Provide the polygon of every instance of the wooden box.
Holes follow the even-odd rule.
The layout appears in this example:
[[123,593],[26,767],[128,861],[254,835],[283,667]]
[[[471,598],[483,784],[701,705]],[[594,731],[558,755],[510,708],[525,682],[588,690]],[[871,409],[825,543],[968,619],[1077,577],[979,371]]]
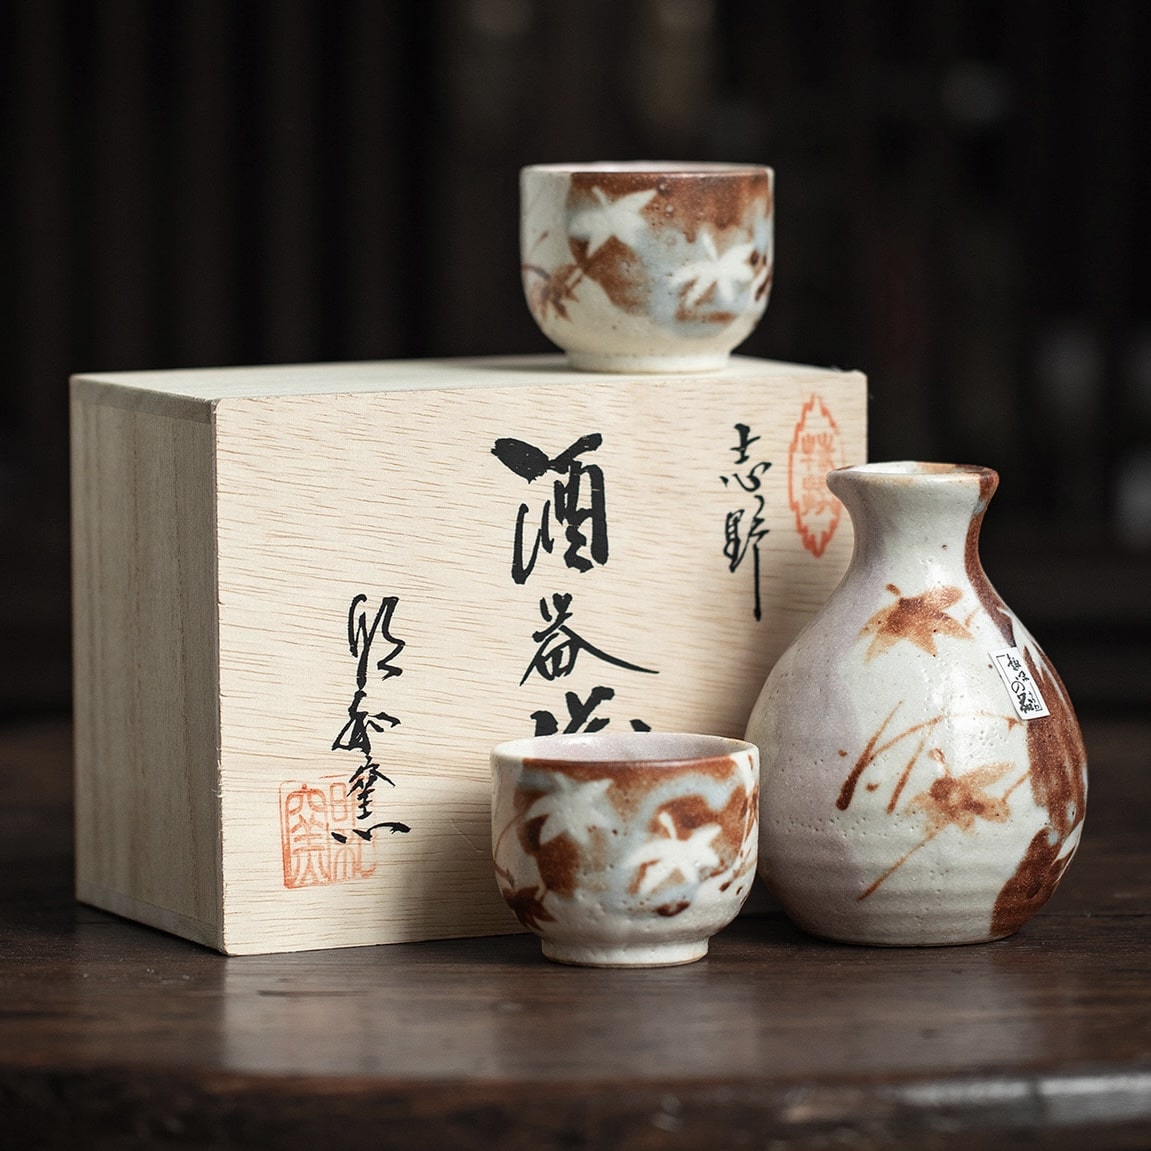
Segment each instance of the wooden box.
[[539,731],[639,726],[739,734],[770,665],[838,581],[851,551],[850,523],[822,482],[831,467],[865,460],[865,378],[859,374],[741,358],[713,376],[649,377],[570,373],[556,357],[81,375],[72,381],[77,887],[80,899],[235,954],[346,946],[520,930],[496,892],[489,855],[489,747],[498,741]]

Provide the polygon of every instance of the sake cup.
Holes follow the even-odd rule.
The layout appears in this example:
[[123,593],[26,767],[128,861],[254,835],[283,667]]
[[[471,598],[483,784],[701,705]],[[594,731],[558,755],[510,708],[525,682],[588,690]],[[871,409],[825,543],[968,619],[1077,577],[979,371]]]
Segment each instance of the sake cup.
[[719,163],[607,162],[603,163],[532,165],[521,170],[521,272],[529,309],[544,334],[566,352],[572,368],[606,372],[675,373],[718,370],[727,363],[731,350],[751,334],[766,309],[773,276],[773,171],[763,166]]
[[498,745],[491,753],[493,863],[500,892],[522,924],[541,938],[543,955],[559,963],[605,967],[667,966],[690,963],[706,955],[710,937],[734,918],[750,892],[757,864],[759,760],[755,744],[712,735],[645,732],[599,733],[522,738]]

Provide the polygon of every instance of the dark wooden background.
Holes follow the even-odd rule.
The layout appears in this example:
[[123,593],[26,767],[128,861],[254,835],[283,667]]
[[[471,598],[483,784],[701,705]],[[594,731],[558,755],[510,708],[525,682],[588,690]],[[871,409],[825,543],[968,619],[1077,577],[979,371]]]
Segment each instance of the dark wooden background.
[[984,547],[988,573],[1059,664],[1081,709],[1141,709],[1151,702],[1151,301],[1149,295],[1151,140],[1147,117],[1151,5],[1138,0],[340,0],[0,0],[0,717],[66,712],[69,702],[66,377],[76,371],[547,350],[519,296],[516,170],[528,161],[639,158],[762,160],[778,171],[777,274],[769,312],[746,353],[865,369],[872,383],[872,458],[912,457],[992,464],[1003,476]]

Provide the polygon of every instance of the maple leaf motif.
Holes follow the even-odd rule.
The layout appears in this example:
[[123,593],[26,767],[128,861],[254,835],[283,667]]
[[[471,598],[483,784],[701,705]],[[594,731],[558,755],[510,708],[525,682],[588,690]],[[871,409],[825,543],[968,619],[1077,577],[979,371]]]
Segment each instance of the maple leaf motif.
[[973,828],[977,818],[998,823],[1005,822],[1011,816],[1006,796],[991,796],[986,789],[996,783],[1013,768],[1011,763],[997,763],[976,768],[957,776],[947,772],[933,781],[929,788],[908,801],[907,812],[923,812],[927,817],[926,833],[931,837],[952,824],[966,833]]
[[612,782],[609,778],[580,783],[560,773],[555,773],[554,778],[558,786],[555,790],[535,801],[525,814],[524,821],[529,822],[543,816],[545,820],[538,841],[542,845],[565,833],[581,845],[587,845],[591,829],[598,827],[610,827],[613,823],[611,812],[602,808],[603,799]]
[[1008,800],[1012,792],[1030,777],[1030,770],[998,796],[990,795],[987,790],[1012,770],[1012,763],[987,764],[957,776],[952,774],[940,749],[934,748],[928,754],[942,766],[944,774],[937,777],[927,789],[911,799],[905,810],[910,813],[922,813],[927,817],[923,837],[881,874],[856,899],[860,901],[867,899],[914,855],[948,827],[954,826],[965,832],[970,832],[979,818],[996,824],[1004,822],[1011,816]]
[[733,246],[720,256],[711,235],[704,232],[702,242],[708,258],[683,265],[670,279],[675,286],[690,285],[683,302],[687,308],[694,308],[714,286],[718,303],[733,303],[744,285],[750,284],[757,274],[751,261],[756,247],[750,242]]
[[502,895],[509,907],[523,926],[531,930],[538,929],[540,921],[554,921],[554,916],[550,914],[544,906],[543,901],[546,891],[541,893],[538,887],[526,887],[515,890],[508,888],[502,889]]
[[626,195],[612,202],[600,187],[596,186],[592,190],[599,206],[579,211],[572,219],[570,230],[572,237],[588,239],[587,257],[591,256],[609,239],[614,237],[627,246],[634,248],[636,238],[647,225],[641,212],[657,193],[655,188]]
[[566,305],[577,300],[575,289],[585,273],[577,264],[569,264],[550,272],[540,266],[525,264],[522,269],[537,278],[532,282],[528,292],[529,309],[540,319],[546,319],[550,309],[564,320],[570,319]]
[[895,603],[877,612],[867,621],[860,634],[874,636],[864,658],[868,661],[905,639],[929,654],[936,655],[935,636],[941,634],[957,639],[972,639],[971,633],[965,626],[947,614],[947,610],[963,596],[959,588],[949,586],[935,589],[914,597],[903,597],[898,587],[889,583],[886,589],[897,597]]
[[645,895],[655,890],[665,881],[678,872],[686,883],[698,882],[703,874],[719,866],[720,858],[710,845],[722,830],[719,824],[710,824],[697,829],[685,839],[678,838],[673,818],[664,810],[657,819],[667,834],[649,840],[630,854],[625,860],[625,865],[639,867],[638,894]]

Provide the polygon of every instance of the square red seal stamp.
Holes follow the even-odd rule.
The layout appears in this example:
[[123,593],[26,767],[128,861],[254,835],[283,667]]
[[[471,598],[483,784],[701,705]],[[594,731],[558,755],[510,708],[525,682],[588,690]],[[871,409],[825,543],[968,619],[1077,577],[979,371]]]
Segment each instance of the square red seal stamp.
[[356,806],[346,778],[324,778],[314,783],[294,781],[281,785],[279,796],[284,885],[289,888],[313,887],[371,877],[376,869],[373,842],[354,833]]

